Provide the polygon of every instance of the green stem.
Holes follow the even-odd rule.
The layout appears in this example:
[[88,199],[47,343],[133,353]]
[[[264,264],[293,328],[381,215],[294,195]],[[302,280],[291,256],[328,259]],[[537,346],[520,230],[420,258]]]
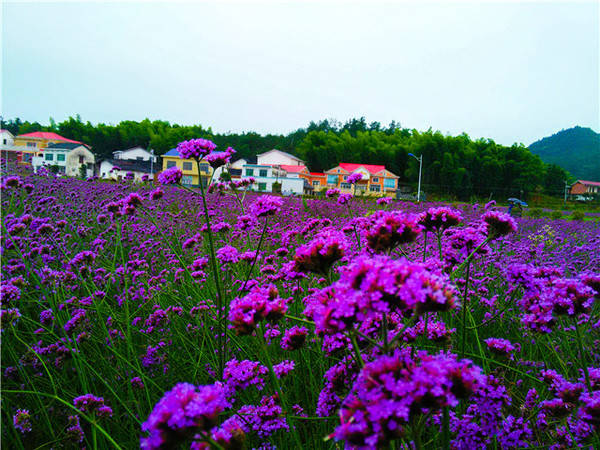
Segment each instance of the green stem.
[[355,353],[357,360],[357,364],[358,362],[361,367],[361,368],[365,366],[365,364],[361,354],[360,351],[356,337],[356,333],[352,332],[350,335],[351,340]]
[[462,330],[461,349],[460,354],[461,360],[464,356],[466,340],[466,328],[467,330],[466,322],[466,318],[468,306],[467,300],[468,290],[469,277],[470,273],[470,264],[467,265],[465,284],[465,288],[463,296],[462,324]]
[[582,366],[585,378],[586,385],[589,391],[592,391],[587,364],[583,361],[584,357],[584,353],[581,334],[578,323],[576,317],[575,322],[575,328],[577,341],[579,349]]
[[254,257],[247,275],[242,287],[241,291],[243,292],[245,289],[246,285],[250,278],[252,274],[253,269],[258,257],[260,248],[262,244],[266,231],[268,223],[268,216],[265,217],[265,222],[259,241]]
[[224,348],[225,343],[223,341],[223,310],[222,312],[223,301],[220,284],[212,234],[210,224],[210,220],[204,187],[203,188],[202,177],[200,167],[200,160],[196,160],[197,165],[201,195],[203,205],[208,237],[211,263],[215,285],[217,293],[217,339],[219,351],[220,354],[218,371],[219,379],[223,379],[223,373],[224,369],[226,348]]
[[423,262],[427,261],[426,260],[427,241],[427,231],[425,231],[424,234],[424,238],[423,255]]

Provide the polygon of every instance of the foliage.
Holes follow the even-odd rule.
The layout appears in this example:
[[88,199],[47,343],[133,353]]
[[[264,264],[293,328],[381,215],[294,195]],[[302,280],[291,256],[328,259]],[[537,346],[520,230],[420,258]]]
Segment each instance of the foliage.
[[572,212],[571,216],[572,220],[575,220],[580,221],[584,220],[585,216],[584,212],[583,212],[579,210],[576,210]]
[[[548,163],[556,164],[570,172],[575,178],[592,181],[600,181],[600,135],[589,128],[585,128],[577,126],[559,132],[532,143],[529,148],[534,154],[539,155],[542,160]],[[562,182],[564,186],[564,179],[558,179],[556,182],[557,186]]]
[[230,146],[236,149],[236,157],[253,160],[257,154],[273,148],[293,153],[305,160],[311,171],[320,172],[336,166],[341,162],[360,162],[370,164],[381,164],[400,177],[400,184],[409,184],[416,190],[420,164],[408,154],[423,155],[423,195],[431,194],[467,200],[473,196],[500,199],[515,197],[526,199],[529,193],[543,191],[547,194],[558,196],[564,193],[564,181],[570,176],[556,164],[546,165],[523,145],[502,146],[489,139],[472,140],[468,135],[450,136],[430,129],[424,132],[402,128],[393,120],[386,128],[377,122],[368,124],[364,118],[350,120],[343,124],[333,120],[312,122],[305,128],[301,128],[286,135],[260,134],[253,132],[219,134],[200,125],[185,126],[157,120],[123,121],[116,125],[96,124],[83,121],[77,116],[49,126],[17,120],[5,121],[3,126],[15,134],[41,130],[55,131],[69,138],[88,143],[99,157],[108,158],[114,150],[140,146],[154,149],[158,156],[173,148],[181,141],[200,137],[211,138],[222,150]]

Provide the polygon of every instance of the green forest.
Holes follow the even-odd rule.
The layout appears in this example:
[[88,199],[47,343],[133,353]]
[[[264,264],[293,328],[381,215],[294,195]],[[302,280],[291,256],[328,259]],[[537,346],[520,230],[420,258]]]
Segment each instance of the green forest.
[[423,185],[425,192],[467,200],[473,197],[503,199],[513,196],[526,198],[531,192],[558,196],[563,194],[565,180],[571,176],[557,164],[546,164],[523,145],[502,146],[489,139],[471,139],[466,133],[453,137],[430,129],[425,131],[403,128],[394,121],[385,127],[378,122],[367,123],[366,118],[352,119],[343,124],[332,120],[313,122],[286,135],[269,134],[263,135],[253,132],[220,134],[213,132],[211,128],[198,125],[185,126],[157,120],[123,121],[116,125],[99,123],[95,125],[76,116],[58,123],[51,119],[49,125],[12,119],[1,124],[15,135],[36,131],[54,131],[66,137],[84,142],[92,147],[92,151],[100,158],[110,158],[113,151],[138,146],[154,149],[159,156],[177,145],[180,141],[198,137],[211,138],[222,150],[231,145],[237,152],[237,157],[250,158],[261,152],[275,148],[295,154],[305,160],[310,170],[321,172],[344,162],[382,164],[399,176],[401,185],[415,186],[418,179],[419,163],[408,154],[423,155]]

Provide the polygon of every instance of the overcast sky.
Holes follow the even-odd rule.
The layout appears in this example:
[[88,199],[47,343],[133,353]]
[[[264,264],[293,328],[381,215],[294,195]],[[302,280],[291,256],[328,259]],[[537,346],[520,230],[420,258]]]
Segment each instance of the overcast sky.
[[115,123],[124,120],[160,119],[183,124],[199,123],[219,132],[250,131],[284,133],[321,119],[335,118],[341,121],[360,116],[386,125],[393,119],[405,127],[423,130],[430,127],[452,135],[465,131],[474,138],[489,137],[503,144],[529,143],[564,128],[579,125],[600,129],[599,59],[599,3],[435,2],[276,2],[128,3],[14,3],[2,2],[2,114],[5,119],[18,117],[47,124],[50,116],[59,121],[78,113],[85,121]]

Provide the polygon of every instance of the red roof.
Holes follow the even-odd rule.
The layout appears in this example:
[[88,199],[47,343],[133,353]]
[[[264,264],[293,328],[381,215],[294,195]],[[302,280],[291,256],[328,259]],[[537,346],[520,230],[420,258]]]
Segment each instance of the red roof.
[[279,167],[287,172],[292,173],[299,173],[306,169],[306,166],[302,165],[279,165]]
[[385,166],[381,165],[358,164],[350,163],[339,163],[339,167],[349,172],[352,172],[362,167],[372,174],[376,174],[381,171],[385,170]]
[[600,186],[600,182],[591,181],[577,180],[577,182],[582,183],[580,184],[595,186]]
[[57,140],[61,141],[66,142],[76,143],[84,145],[82,142],[69,139],[59,135],[53,132],[32,132],[17,136],[17,138],[33,138],[51,140]]
[[324,177],[325,175],[325,173],[320,173],[310,172],[309,175],[311,176],[315,176]]

